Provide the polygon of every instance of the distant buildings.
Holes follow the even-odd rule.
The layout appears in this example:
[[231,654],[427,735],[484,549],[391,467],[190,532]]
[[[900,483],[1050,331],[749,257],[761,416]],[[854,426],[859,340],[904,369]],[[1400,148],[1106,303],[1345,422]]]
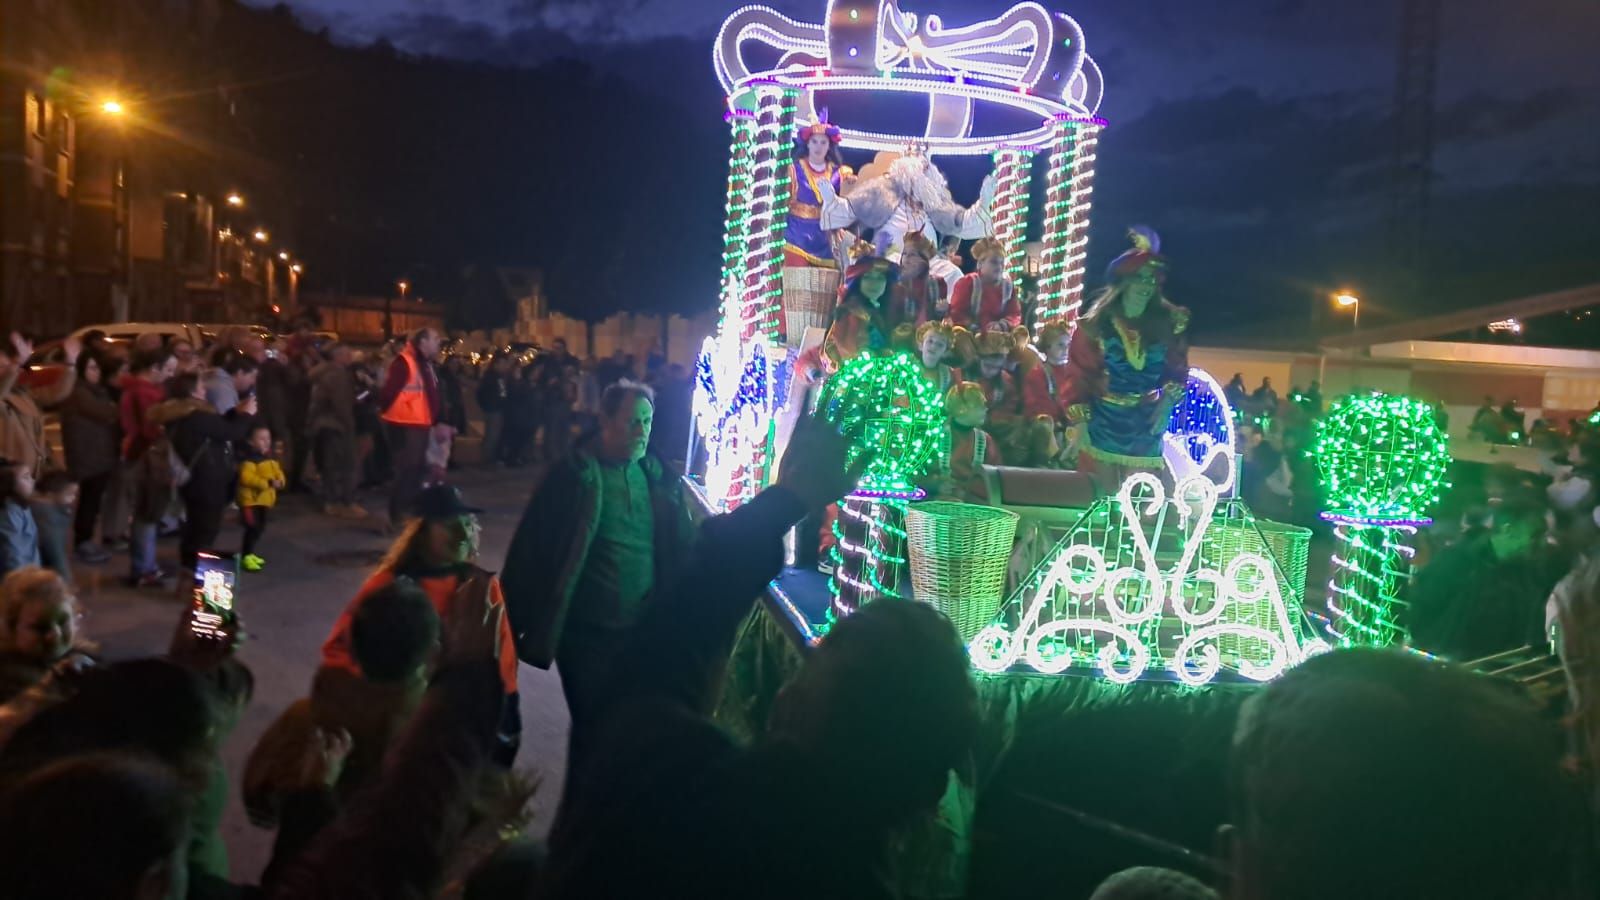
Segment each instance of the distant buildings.
[[[160,2],[0,0],[0,326],[45,334],[64,332],[81,323],[121,320],[261,321],[299,287],[287,233],[292,214],[286,183],[251,150],[250,109],[229,91],[226,62],[215,49],[214,33],[230,0],[164,0]],[[267,240],[253,237],[263,227]]]

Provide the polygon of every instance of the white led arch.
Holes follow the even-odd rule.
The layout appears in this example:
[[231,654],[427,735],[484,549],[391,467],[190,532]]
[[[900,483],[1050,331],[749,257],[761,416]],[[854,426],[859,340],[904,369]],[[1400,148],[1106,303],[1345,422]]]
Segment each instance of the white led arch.
[[[923,17],[899,10],[899,0],[828,0],[822,23],[799,22],[764,6],[747,6],[733,13],[724,23],[714,46],[714,70],[730,97],[754,83],[775,82],[801,89],[796,115],[803,120],[816,118],[816,95],[855,92],[917,93],[929,97],[928,123],[921,134],[896,134],[874,131],[837,120],[845,145],[862,149],[899,150],[915,142],[934,154],[989,154],[1000,148],[1045,149],[1052,138],[1051,122],[1065,118],[1095,121],[1103,86],[1099,68],[1087,54],[1081,28],[1066,14],[1050,12],[1036,2],[1020,3],[996,18],[951,28],[937,15]],[[1005,133],[973,135],[974,111],[983,104],[1022,112],[1040,124]],[[774,65],[754,68],[745,58],[746,46],[754,42],[778,53]]]

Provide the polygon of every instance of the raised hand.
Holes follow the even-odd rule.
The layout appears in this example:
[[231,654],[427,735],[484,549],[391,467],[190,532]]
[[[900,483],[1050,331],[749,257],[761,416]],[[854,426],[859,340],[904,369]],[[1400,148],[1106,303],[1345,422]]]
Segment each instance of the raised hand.
[[345,729],[327,729],[316,727],[309,736],[303,751],[296,774],[302,791],[333,787],[338,782],[353,746],[353,739]]
[[799,420],[780,464],[778,484],[793,493],[810,509],[819,509],[838,500],[854,489],[871,460],[865,452],[852,464],[847,464],[849,443],[828,421],[807,415]]

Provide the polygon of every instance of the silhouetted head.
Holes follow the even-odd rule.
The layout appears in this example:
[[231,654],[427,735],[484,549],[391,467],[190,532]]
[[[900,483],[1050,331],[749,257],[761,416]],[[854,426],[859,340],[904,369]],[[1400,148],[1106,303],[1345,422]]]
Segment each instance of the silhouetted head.
[[44,765],[9,785],[0,799],[0,872],[4,872],[4,896],[13,900],[55,900],[59,898],[101,898],[105,900],[175,900],[187,896],[187,858],[190,802],[173,771],[145,757],[123,753],[102,753],[67,758]]
[[1568,844],[1582,830],[1575,826],[1576,789],[1560,771],[1561,742],[1552,724],[1542,720],[1511,684],[1399,651],[1343,650],[1313,658],[1264,688],[1244,706],[1236,729],[1231,762],[1232,825],[1225,830],[1233,876],[1233,897],[1243,900],[1386,900],[1390,898],[1546,898],[1563,896]]
[[440,644],[440,624],[438,615],[426,593],[410,579],[398,579],[363,599],[354,612],[351,630],[352,653],[365,679],[382,683],[402,682],[424,673]]
[[932,808],[947,787],[949,772],[966,764],[977,724],[976,700],[967,653],[952,623],[934,607],[922,603],[887,600],[873,603],[837,623],[807,659],[802,671],[782,689],[774,707],[770,729],[774,738],[798,743],[822,770],[829,771],[863,821],[889,827]]

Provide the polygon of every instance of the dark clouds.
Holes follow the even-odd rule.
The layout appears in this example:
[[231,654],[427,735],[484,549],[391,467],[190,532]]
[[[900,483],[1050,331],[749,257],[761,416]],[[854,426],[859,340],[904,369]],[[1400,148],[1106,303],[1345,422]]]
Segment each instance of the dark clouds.
[[[1397,0],[1230,0],[1226,4],[1149,0],[1049,0],[1078,19],[1108,82],[1102,113],[1112,122],[1102,141],[1095,199],[1094,260],[1115,255],[1125,223],[1148,220],[1162,229],[1178,261],[1174,284],[1219,322],[1283,305],[1284,297],[1309,298],[1321,281],[1366,277],[1380,256],[1392,130],[1390,108],[1399,21]],[[1497,299],[1600,277],[1600,230],[1587,223],[1600,192],[1600,75],[1592,50],[1600,41],[1600,4],[1593,0],[1452,0],[1444,5],[1438,77],[1433,241],[1450,297],[1406,298],[1418,308]],[[298,0],[299,8],[320,11],[335,34],[363,42],[382,35],[403,51],[521,67],[577,55],[599,69],[667,94],[717,128],[709,46],[716,24],[742,0],[470,0]],[[902,0],[916,12],[942,14],[949,26],[1000,12],[1010,0]],[[803,19],[819,20],[825,0],[779,0],[768,4]]]

